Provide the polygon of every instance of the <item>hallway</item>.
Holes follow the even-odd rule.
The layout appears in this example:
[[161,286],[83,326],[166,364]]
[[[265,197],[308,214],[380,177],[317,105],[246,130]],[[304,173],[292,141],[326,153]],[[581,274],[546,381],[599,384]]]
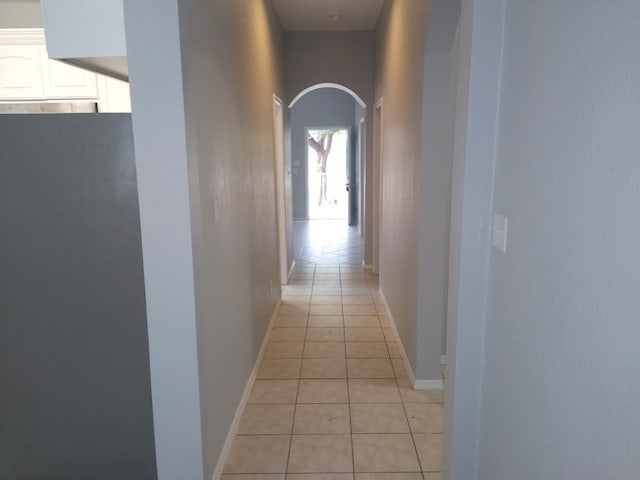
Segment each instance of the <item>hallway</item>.
[[361,266],[364,256],[364,241],[358,232],[357,227],[348,227],[346,220],[296,220],[293,229],[295,259],[296,265],[313,267],[317,264],[322,266],[355,265]]
[[309,263],[295,267],[290,285],[284,287],[282,303],[269,337],[269,341],[222,477],[226,480],[375,480],[440,480],[443,421],[442,391],[414,391],[409,384],[387,313],[378,292],[377,277],[357,266],[330,262],[320,264]]

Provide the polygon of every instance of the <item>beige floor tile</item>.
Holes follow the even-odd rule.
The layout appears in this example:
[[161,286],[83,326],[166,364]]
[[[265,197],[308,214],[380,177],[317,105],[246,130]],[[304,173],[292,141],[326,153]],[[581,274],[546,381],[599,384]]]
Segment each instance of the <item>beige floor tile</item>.
[[302,359],[264,359],[257,374],[257,379],[284,379],[299,378]]
[[326,315],[322,316],[310,316],[308,324],[309,327],[318,328],[327,327],[340,328],[344,327],[343,317],[340,315]]
[[324,287],[314,286],[313,289],[313,296],[325,296],[323,295],[337,296],[341,295],[341,288],[339,287]]
[[319,474],[287,474],[287,480],[353,480],[353,473],[343,473],[333,474],[321,473]]
[[292,439],[289,458],[288,473],[318,473],[353,472],[351,437],[348,433],[338,435],[294,435]]
[[302,354],[304,346],[304,342],[276,342],[271,341],[267,345],[264,356],[264,358],[302,358]]
[[321,274],[325,274],[334,273],[332,274],[340,273],[340,268],[339,266],[335,266],[317,265],[315,269],[315,273]]
[[[378,317],[380,320],[381,326],[384,328],[391,328],[392,326],[392,321],[390,317],[386,315],[380,313],[379,312]],[[388,340],[391,341],[396,341],[394,340]]]
[[345,327],[381,327],[378,317],[375,315],[345,315],[344,320]]
[[300,378],[311,379],[333,379],[346,378],[346,367],[344,359],[309,359],[305,358],[302,362],[302,369]]
[[310,315],[342,315],[342,306],[338,305],[311,305],[309,310]]
[[384,327],[383,329],[382,327],[382,332],[386,341],[391,342],[395,342],[396,340],[393,330],[391,327]]
[[440,472],[442,469],[442,434],[414,434],[413,436],[423,472]]
[[342,305],[373,305],[373,297],[369,295],[352,295],[348,296],[342,296]]
[[412,439],[410,434],[353,434],[353,443],[354,465],[356,472],[420,472],[420,467]]
[[414,433],[443,433],[444,423],[444,408],[442,404],[434,403],[406,403],[405,407],[411,430]]
[[416,473],[355,473],[355,480],[423,480],[422,473],[414,472]]
[[335,327],[321,327],[319,328],[308,328],[306,338],[307,341],[344,341],[344,337],[345,333],[343,328]]
[[285,474],[225,474],[220,477],[221,480],[285,480]]
[[347,359],[348,378],[394,378],[393,368],[389,359]]
[[284,316],[286,315],[281,315],[276,318],[276,320],[273,327],[294,327],[303,328],[307,326],[308,317],[306,315],[302,316],[300,315],[296,316],[292,315]]
[[413,388],[407,379],[398,379],[397,381],[403,403],[444,403],[444,390],[414,390]]
[[238,435],[285,435],[290,434],[293,420],[295,405],[273,405],[249,404],[245,406],[239,425],[238,430]]
[[282,304],[301,305],[306,305],[310,304],[311,296],[309,295],[282,295]]
[[407,372],[404,363],[402,359],[398,358],[391,359],[391,360],[393,368],[396,378],[402,379],[404,378],[408,378]]
[[285,304],[281,304],[280,308],[278,312],[278,316],[294,316],[307,315],[309,311],[309,305],[299,305]]
[[349,405],[345,404],[298,404],[296,408],[293,431],[294,434],[331,434],[350,433],[350,426]]
[[337,306],[342,305],[342,297],[339,295],[317,295],[311,297],[311,305],[330,305]]
[[341,284],[340,280],[314,280],[313,285],[314,287],[325,288],[338,288],[342,285]]
[[334,273],[320,273],[316,272],[314,277],[314,281],[316,282],[331,281],[340,281],[340,274],[336,272]]
[[345,342],[323,341],[313,341],[311,342],[306,342],[305,345],[303,354],[304,358],[345,358]]
[[312,287],[287,285],[283,287],[283,295],[307,295],[311,296],[312,291]]
[[254,384],[248,400],[248,404],[293,404],[296,402],[298,386],[298,380],[256,380]]
[[307,277],[307,278],[290,279],[288,283],[288,286],[297,287],[311,287],[313,283],[313,279]]
[[291,437],[288,435],[279,436],[273,435],[258,435],[256,436],[236,436],[229,454],[226,465],[224,469],[224,473],[286,473],[287,459]]
[[345,329],[345,337],[346,341],[384,341],[384,338],[381,327],[351,327]]
[[399,350],[396,342],[387,342],[387,346],[390,358],[401,358],[400,352]]
[[304,341],[306,333],[306,328],[288,327],[276,327],[271,330],[270,341],[273,342],[281,342]]
[[401,402],[401,398],[395,380],[391,379],[350,379],[348,383],[350,399],[351,403],[397,403]]
[[389,358],[389,356],[385,342],[346,342],[346,354],[347,358]]
[[344,305],[343,308],[344,315],[377,315],[378,313],[373,305]]
[[370,294],[370,289],[366,286],[343,285],[341,290],[343,296],[350,296],[365,295]]
[[442,474],[439,472],[432,472],[430,473],[426,472],[423,474],[425,480],[442,480]]
[[309,403],[347,403],[349,400],[347,385],[347,380],[300,380],[297,402],[300,404]]
[[409,427],[403,405],[400,403],[391,403],[387,404],[379,403],[374,403],[370,404],[354,404],[350,405],[352,428],[353,433],[409,433]]

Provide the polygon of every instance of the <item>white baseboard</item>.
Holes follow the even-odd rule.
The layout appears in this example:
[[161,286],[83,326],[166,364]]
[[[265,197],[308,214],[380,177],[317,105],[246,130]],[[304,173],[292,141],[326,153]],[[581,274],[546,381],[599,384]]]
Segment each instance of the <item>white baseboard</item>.
[[444,390],[444,384],[442,380],[416,380],[414,384],[414,389],[419,390]]
[[414,389],[419,390],[442,390],[444,385],[441,379],[425,380],[416,379],[415,374],[409,362],[402,342],[397,330],[396,324],[383,292],[380,288],[379,293],[384,305],[387,315],[390,319],[391,326],[398,349],[410,382]]
[[445,365],[446,363],[446,355],[441,355],[440,363],[441,365]]
[[271,318],[260,350],[253,369],[247,381],[245,387],[221,452],[215,469],[212,475],[212,480],[220,480],[235,437],[238,429],[240,420],[252,389],[268,343],[269,336],[279,312],[281,304],[281,300],[279,300],[275,308]]
[[366,264],[364,260],[362,262],[363,269],[366,270],[371,270],[373,269],[373,265],[369,264]]

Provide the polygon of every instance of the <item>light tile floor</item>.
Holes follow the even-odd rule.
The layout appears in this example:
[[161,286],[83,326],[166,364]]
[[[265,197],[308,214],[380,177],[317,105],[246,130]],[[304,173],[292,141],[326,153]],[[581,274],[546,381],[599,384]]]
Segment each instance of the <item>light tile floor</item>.
[[275,322],[257,378],[241,420],[222,478],[228,480],[440,480],[443,422],[442,392],[414,391],[409,384],[378,289],[376,276],[364,272],[360,266],[344,264],[302,264],[294,269],[290,285],[284,287],[282,307]]
[[[294,253],[296,264],[300,266],[330,265],[345,264],[353,264],[360,265],[364,257],[364,245],[363,238],[359,235],[357,227],[349,227],[346,220],[302,220],[294,221],[293,232]],[[328,271],[326,275],[321,271],[317,279],[319,288],[325,280],[330,282],[335,278]]]

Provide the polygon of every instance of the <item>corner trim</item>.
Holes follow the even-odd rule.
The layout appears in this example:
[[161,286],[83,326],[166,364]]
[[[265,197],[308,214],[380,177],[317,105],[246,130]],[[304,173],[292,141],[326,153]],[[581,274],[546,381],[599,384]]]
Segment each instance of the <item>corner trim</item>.
[[445,365],[446,363],[446,355],[441,355],[440,363],[441,365]]
[[220,480],[224,470],[225,465],[238,429],[241,418],[257,376],[258,370],[264,356],[272,328],[278,315],[282,301],[283,300],[279,299],[274,310],[272,315],[253,369],[249,377],[237,408],[215,468],[212,476],[212,480]]
[[415,374],[410,364],[403,345],[397,330],[396,324],[382,289],[377,290],[384,305],[386,313],[390,320],[391,327],[395,340],[409,380],[414,389],[419,390],[444,390],[444,385],[442,379],[416,379]]
[[414,389],[419,390],[444,390],[444,384],[442,380],[416,380],[414,383]]

